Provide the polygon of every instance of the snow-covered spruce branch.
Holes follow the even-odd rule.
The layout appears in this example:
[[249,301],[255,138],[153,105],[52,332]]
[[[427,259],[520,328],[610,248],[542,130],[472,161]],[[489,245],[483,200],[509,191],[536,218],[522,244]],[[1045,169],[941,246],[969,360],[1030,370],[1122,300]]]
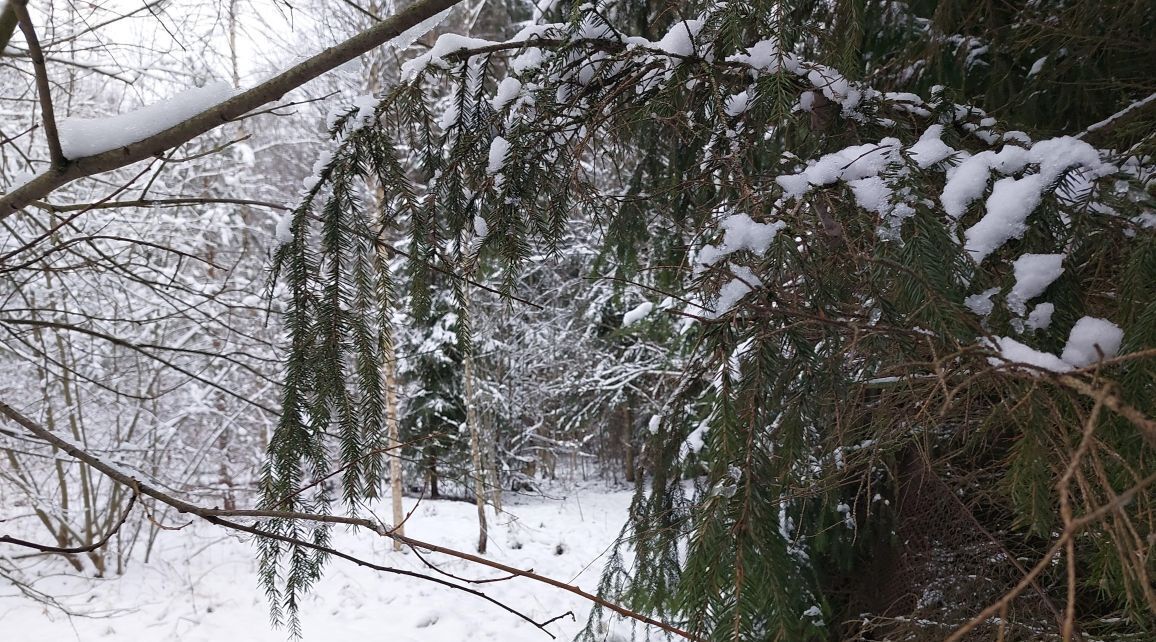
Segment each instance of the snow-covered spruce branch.
[[5,219],[36,201],[43,200],[55,190],[75,180],[116,169],[158,155],[235,119],[274,100],[309,81],[385,43],[412,27],[461,2],[461,0],[420,0],[389,18],[339,44],[325,50],[256,86],[145,139],[92,155],[69,159],[62,165],[54,167],[13,191],[0,197],[0,221]]
[[[569,592],[620,615],[656,627],[685,639],[698,642],[702,639],[676,626],[659,621],[561,581],[465,552],[398,534],[382,524],[363,518],[269,510],[228,510],[204,507],[182,500],[138,479],[131,473],[90,453],[79,445],[58,435],[0,400],[0,413],[35,437],[56,447],[119,484],[133,491],[133,502],[138,494],[152,498],[184,514],[193,515],[215,525],[249,534],[259,538],[275,540],[334,556],[376,571],[402,575],[430,582],[474,595],[530,623],[551,637],[545,626],[555,619],[539,622],[514,608],[477,590],[425,574],[377,564],[330,547],[233,521],[228,518],[244,518],[299,521],[346,525],[371,531],[381,536],[396,540],[418,552],[422,550],[431,551],[504,572],[512,577],[523,577]],[[23,541],[5,537],[0,542],[26,546]],[[121,523],[127,518],[127,509]],[[106,543],[111,534],[100,543]]]

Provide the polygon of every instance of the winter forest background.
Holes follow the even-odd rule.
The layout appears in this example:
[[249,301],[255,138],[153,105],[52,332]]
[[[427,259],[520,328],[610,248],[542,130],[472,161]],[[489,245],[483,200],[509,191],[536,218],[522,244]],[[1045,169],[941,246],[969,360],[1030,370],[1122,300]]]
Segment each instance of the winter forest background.
[[1156,4],[1149,1],[613,0],[188,0],[7,0],[0,15],[0,624],[3,639],[533,640],[1153,640],[1156,628]]

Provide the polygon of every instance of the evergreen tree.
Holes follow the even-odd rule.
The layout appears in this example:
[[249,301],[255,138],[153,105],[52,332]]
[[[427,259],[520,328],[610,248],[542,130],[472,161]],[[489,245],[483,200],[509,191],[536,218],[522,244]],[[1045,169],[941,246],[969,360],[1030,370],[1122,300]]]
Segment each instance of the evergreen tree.
[[[363,105],[333,122],[337,145],[296,214],[276,262],[291,298],[286,316],[292,339],[280,425],[273,439],[265,485],[270,509],[328,511],[332,501],[323,488],[290,493],[333,457],[347,469],[342,489],[351,508],[373,478],[361,455],[379,427],[374,335],[386,321],[375,316],[392,288],[365,235],[377,219],[410,221],[411,297],[420,317],[430,309],[435,274],[454,281],[460,350],[474,349],[463,298],[472,262],[496,267],[509,294],[536,246],[560,254],[571,222],[590,220],[604,229],[602,255],[618,275],[669,295],[685,341],[667,341],[672,361],[686,366],[648,434],[632,516],[603,579],[603,594],[714,640],[943,639],[954,631],[980,639],[1038,639],[1082,632],[1102,638],[1145,639],[1153,634],[1153,459],[1156,367],[1156,241],[1152,181],[1156,82],[1142,67],[1156,20],[1147,3],[1012,2],[984,12],[965,2],[622,2],[564,5],[558,24],[536,25],[501,43],[446,35],[404,69],[403,80],[372,109]],[[268,544],[263,558],[269,591],[289,615],[325,561],[301,549]],[[357,187],[369,176],[385,190],[386,207],[368,212]],[[444,109],[428,98],[448,88],[453,99]],[[267,527],[303,536],[285,521]]]
[[442,496],[450,484],[449,495],[458,497],[465,496],[468,465],[468,441],[462,369],[462,353],[458,341],[458,317],[450,297],[438,296],[433,299],[428,317],[413,323],[400,350],[404,356],[399,373],[408,381],[401,398],[405,401],[401,411],[402,442],[410,445],[405,449],[416,469],[416,479],[424,479],[424,489],[433,499]]

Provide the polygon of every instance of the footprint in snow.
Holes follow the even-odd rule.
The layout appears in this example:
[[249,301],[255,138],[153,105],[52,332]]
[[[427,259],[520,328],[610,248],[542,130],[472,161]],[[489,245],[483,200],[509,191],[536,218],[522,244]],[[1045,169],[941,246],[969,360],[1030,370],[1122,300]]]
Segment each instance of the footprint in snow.
[[439,620],[439,615],[435,612],[431,612],[422,617],[416,624],[416,628],[426,628],[436,624]]

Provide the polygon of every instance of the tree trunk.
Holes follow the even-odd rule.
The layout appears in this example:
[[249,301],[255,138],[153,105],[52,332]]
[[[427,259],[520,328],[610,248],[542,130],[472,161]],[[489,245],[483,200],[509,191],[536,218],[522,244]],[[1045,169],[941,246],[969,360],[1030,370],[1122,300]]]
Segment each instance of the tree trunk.
[[502,509],[502,489],[498,472],[496,427],[490,426],[483,436],[485,445],[487,478],[490,485],[490,501],[496,512],[500,513]]
[[466,419],[467,425],[470,435],[470,442],[472,465],[472,470],[474,477],[474,494],[478,512],[479,528],[479,538],[477,551],[482,554],[486,553],[487,535],[487,527],[485,511],[485,469],[483,465],[479,425],[473,397],[473,363],[472,356],[467,353],[463,358],[465,391]]
[[[398,535],[404,535],[404,511],[402,501],[402,465],[396,389],[396,350],[391,340],[383,357],[384,382],[386,397],[386,417],[390,466],[390,479],[393,521],[393,527]],[[394,539],[392,548],[399,552],[402,548],[401,541]]]

